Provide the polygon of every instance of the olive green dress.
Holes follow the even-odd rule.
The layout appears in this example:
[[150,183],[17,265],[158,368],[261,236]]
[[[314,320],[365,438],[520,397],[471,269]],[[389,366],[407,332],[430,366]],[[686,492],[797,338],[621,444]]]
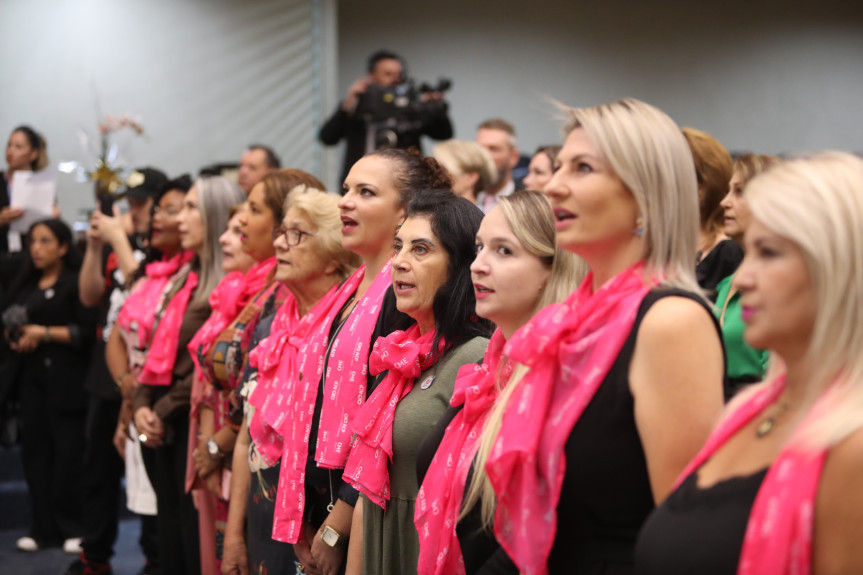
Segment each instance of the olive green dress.
[[[415,380],[413,388],[399,403],[396,409],[393,426],[393,460],[389,466],[391,496],[385,512],[363,495],[363,574],[368,575],[408,575],[417,573],[419,543],[414,521],[415,504],[419,487],[416,476],[416,458],[419,447],[424,437],[446,410],[453,392],[456,375],[462,365],[481,362],[489,339],[477,337],[456,348],[448,350],[438,364],[425,371]],[[428,389],[422,389],[422,384],[430,375],[436,375]]]

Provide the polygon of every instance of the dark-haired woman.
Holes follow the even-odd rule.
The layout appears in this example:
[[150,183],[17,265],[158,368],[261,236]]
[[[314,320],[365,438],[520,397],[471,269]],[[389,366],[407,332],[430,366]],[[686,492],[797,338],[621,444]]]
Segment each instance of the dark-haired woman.
[[448,190],[422,192],[408,207],[407,217],[395,237],[392,264],[392,279],[397,308],[417,322],[405,331],[397,331],[377,340],[369,362],[370,373],[379,374],[374,392],[349,424],[356,436],[345,470],[345,477],[362,493],[352,533],[360,532],[362,538],[352,537],[350,573],[360,573],[354,547],[361,544],[363,573],[415,574],[419,551],[418,535],[412,523],[419,486],[416,477],[416,458],[422,439],[448,407],[457,373],[461,366],[482,360],[491,330],[489,321],[476,318],[474,311],[476,301],[469,267],[474,258],[474,238],[482,220],[482,211],[464,198],[456,197]]
[[11,207],[11,188],[16,171],[36,171],[44,169],[48,164],[45,140],[40,134],[28,126],[22,125],[13,130],[7,143],[6,152],[7,169],[0,174],[0,298],[3,290],[10,288],[9,283],[24,259],[17,253],[8,256],[11,247],[17,252],[18,246],[10,246],[10,238],[14,243],[22,245],[20,249],[25,251],[24,238],[17,234],[10,235],[9,225],[23,215],[23,209]]
[[336,302],[304,343],[296,382],[286,383],[294,399],[278,431],[285,439],[273,532],[274,539],[292,543],[303,568],[310,573],[337,573],[343,565],[346,543],[350,534],[354,507],[358,493],[341,480],[351,436],[347,423],[365,399],[369,385],[368,364],[371,344],[380,336],[409,325],[410,319],[394,309],[390,269],[393,239],[414,191],[449,186],[449,178],[433,159],[425,159],[402,150],[385,149],[364,157],[353,166],[345,182],[339,206],[342,225],[342,246],[361,257],[363,265],[340,286]]
[[7,168],[0,179],[0,253],[5,253],[9,251],[8,236],[9,224],[24,215],[22,209],[10,207],[11,186],[16,171],[36,171],[44,169],[48,164],[45,139],[29,126],[23,125],[14,129],[10,135],[6,149],[6,156]]
[[559,145],[545,145],[537,148],[529,163],[528,174],[523,181],[525,189],[538,191],[542,191],[544,187],[551,179],[554,172],[553,168],[561,148]]
[[31,501],[31,534],[16,541],[18,549],[31,552],[82,536],[80,482],[82,475],[86,397],[83,385],[89,355],[86,350],[94,335],[96,318],[92,311],[82,307],[78,298],[78,271],[81,259],[73,243],[71,230],[60,220],[45,220],[33,224],[29,230],[30,246],[24,266],[8,291],[4,319],[4,334],[14,354],[13,361],[17,362],[15,380],[21,397],[23,428],[22,459]]

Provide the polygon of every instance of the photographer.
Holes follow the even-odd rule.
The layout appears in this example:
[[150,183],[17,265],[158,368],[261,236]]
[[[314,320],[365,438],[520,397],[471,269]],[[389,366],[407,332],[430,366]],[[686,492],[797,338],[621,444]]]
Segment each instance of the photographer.
[[[450,86],[445,80],[436,88],[421,87],[418,92],[405,83],[404,67],[401,59],[397,54],[381,49],[370,56],[368,62],[368,77],[357,79],[350,87],[344,100],[336,111],[320,129],[319,138],[324,145],[335,145],[344,137],[347,141],[342,177],[343,181],[352,165],[365,154],[381,147],[395,147],[399,148],[420,147],[420,138],[423,134],[437,140],[444,140],[453,137],[453,128],[447,112],[448,108],[442,92]],[[399,96],[393,103],[393,95]]]
[[84,532],[81,490],[84,471],[86,397],[83,380],[89,363],[89,349],[95,334],[96,315],[78,303],[78,273],[81,261],[68,226],[60,220],[46,219],[33,223],[28,232],[29,244],[24,261],[6,296],[3,317],[3,335],[9,343],[15,365],[10,373],[20,397],[23,430],[21,456],[30,499],[31,522],[29,535],[17,539],[17,549],[30,552],[61,545],[69,552],[77,548]]

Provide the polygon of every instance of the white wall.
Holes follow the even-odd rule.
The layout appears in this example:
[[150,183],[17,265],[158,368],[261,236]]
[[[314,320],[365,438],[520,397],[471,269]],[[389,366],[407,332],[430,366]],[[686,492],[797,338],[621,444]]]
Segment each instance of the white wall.
[[[85,159],[77,143],[76,128],[97,128],[96,94],[103,113],[140,115],[148,132],[142,139],[126,138],[130,163],[157,165],[173,176],[215,161],[236,161],[246,143],[261,142],[273,145],[286,164],[310,170],[336,190],[342,148],[331,148],[322,154],[314,135],[354,79],[363,74],[366,55],[383,46],[404,54],[416,79],[434,81],[442,74],[455,82],[449,96],[457,137],[471,138],[479,121],[498,114],[515,122],[523,151],[560,140],[550,96],[570,105],[591,105],[625,96],[637,96],[666,110],[680,123],[710,131],[731,149],[771,152],[825,148],[863,150],[860,105],[863,87],[863,2],[824,0],[817,4],[774,1],[708,3],[685,0],[610,0],[604,4],[555,0],[439,0],[432,2],[381,0],[342,0],[319,0],[0,0],[0,138],[19,123],[29,123],[46,134],[52,161]],[[60,206],[69,222],[92,203],[91,187],[60,176]]]
[[516,124],[521,150],[531,153],[537,144],[559,142],[559,126],[547,96],[575,106],[588,106],[631,95],[659,106],[681,123],[711,132],[730,149],[768,152],[828,148],[863,151],[863,2],[822,1],[817,3],[733,0],[720,2],[610,0],[606,2],[496,0],[416,2],[366,0],[362,2],[341,1],[339,8],[339,87],[341,96],[364,68],[364,57],[381,46],[399,52],[408,60],[411,75],[421,80],[447,75],[455,82],[449,98],[457,137],[472,139],[476,125],[486,117],[501,116]]
[[[47,137],[50,161],[88,160],[78,144],[76,131],[81,126],[94,135],[98,121],[97,99],[102,113],[140,115],[147,133],[141,138],[122,135],[126,159],[133,165],[154,165],[175,176],[217,161],[236,162],[247,143],[271,144],[286,165],[320,173],[321,154],[314,137],[322,116],[322,97],[328,62],[325,46],[335,46],[325,26],[334,31],[333,2],[325,0],[0,0],[0,75],[3,79],[0,113],[0,138],[18,124],[29,123]],[[70,176],[60,175],[58,194],[65,220],[72,221],[94,203],[91,185],[74,183]]]

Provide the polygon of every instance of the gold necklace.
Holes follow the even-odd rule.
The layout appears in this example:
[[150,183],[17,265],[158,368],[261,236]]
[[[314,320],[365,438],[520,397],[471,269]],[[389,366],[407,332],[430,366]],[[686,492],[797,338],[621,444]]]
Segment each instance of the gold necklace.
[[779,403],[777,406],[779,408],[772,414],[763,420],[756,428],[756,437],[759,439],[765,437],[775,429],[777,419],[787,411],[791,405],[788,401]]

